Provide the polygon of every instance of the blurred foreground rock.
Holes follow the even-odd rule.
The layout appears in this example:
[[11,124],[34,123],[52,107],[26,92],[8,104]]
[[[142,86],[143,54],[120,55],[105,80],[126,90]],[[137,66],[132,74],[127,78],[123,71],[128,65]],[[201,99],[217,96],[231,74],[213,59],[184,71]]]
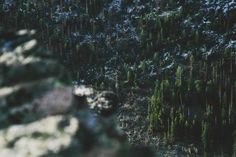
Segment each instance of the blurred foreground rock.
[[[33,30],[8,31],[0,29],[0,109],[2,113],[0,117],[0,129],[12,124],[19,124],[28,122],[32,121],[36,119],[35,112],[31,112],[37,108],[37,112],[50,112],[43,110],[43,106],[47,106],[47,100],[43,100],[43,97],[46,95],[50,96],[49,91],[55,88],[61,88],[65,85],[66,81],[70,81],[69,75],[65,72],[64,68],[53,59],[50,53],[44,50],[40,45],[34,36],[35,36],[35,31]],[[38,100],[43,102],[39,105],[36,100]],[[52,104],[56,104],[55,100],[52,96],[53,99]],[[67,94],[72,96],[72,92]],[[65,100],[59,99],[58,102]],[[64,103],[70,103],[69,101]]]
[[118,105],[118,99],[115,93],[108,91],[99,92],[90,87],[82,86],[71,87],[67,82],[71,82],[70,78],[63,67],[54,60],[51,54],[43,49],[34,37],[35,31],[22,30],[17,32],[13,31],[8,31],[0,29],[0,124],[0,157],[7,157],[76,157],[80,156],[91,157],[133,157],[131,156],[139,157],[143,156],[148,157],[153,155],[152,151],[147,148],[132,148],[126,143],[126,138],[116,125],[112,115],[115,112]]

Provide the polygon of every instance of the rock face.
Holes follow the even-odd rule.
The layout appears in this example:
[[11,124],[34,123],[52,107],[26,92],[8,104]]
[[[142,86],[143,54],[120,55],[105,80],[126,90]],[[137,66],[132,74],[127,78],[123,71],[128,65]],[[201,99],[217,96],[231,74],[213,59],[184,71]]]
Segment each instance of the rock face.
[[[15,157],[54,157],[65,157],[63,156],[74,157],[80,156],[89,157],[95,156],[108,157],[132,156],[136,150],[127,145],[125,137],[115,124],[111,116],[115,111],[118,105],[118,99],[115,93],[108,91],[97,91],[90,87],[84,86],[71,87],[66,83],[71,80],[64,68],[53,59],[51,54],[43,49],[38,43],[34,36],[35,31],[22,30],[20,31],[8,31],[0,29],[0,125],[0,156]],[[152,151],[147,148],[147,154],[143,156],[153,156]]]

